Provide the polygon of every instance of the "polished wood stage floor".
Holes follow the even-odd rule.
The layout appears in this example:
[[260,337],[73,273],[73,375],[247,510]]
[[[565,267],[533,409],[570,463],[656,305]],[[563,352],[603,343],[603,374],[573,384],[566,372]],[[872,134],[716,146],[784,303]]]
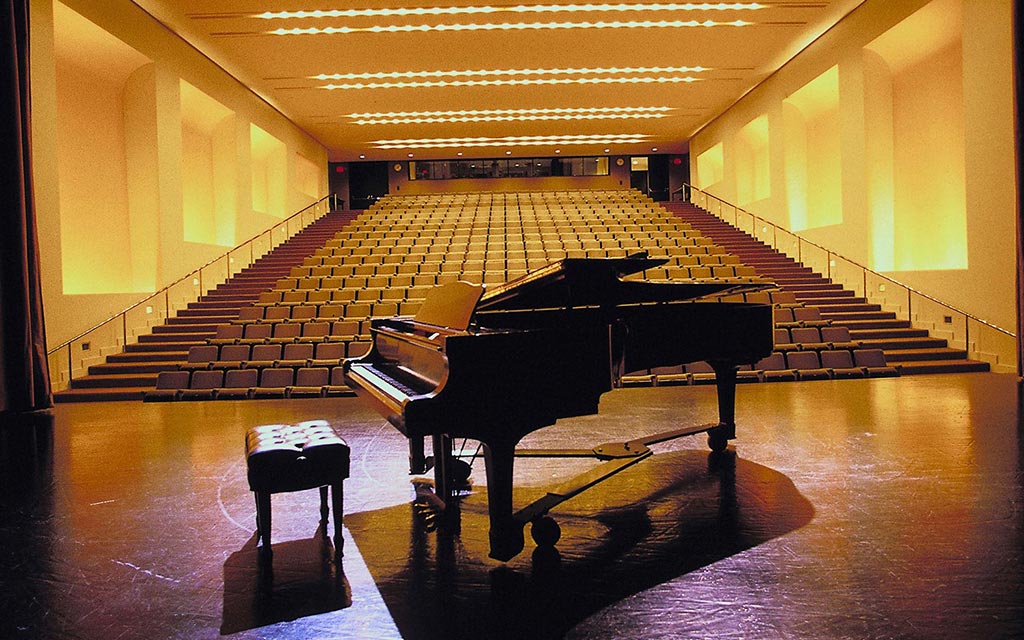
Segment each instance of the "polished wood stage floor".
[[[702,435],[656,446],[657,454],[554,510],[563,532],[556,552],[536,551],[532,541],[521,555],[503,564],[487,558],[483,464],[477,463],[461,505],[460,526],[433,532],[431,516],[414,505],[417,483],[406,474],[405,440],[356,399],[59,405],[47,416],[5,421],[0,432],[0,637],[5,638],[541,638],[964,638],[1020,638],[1024,636],[1024,444],[1017,379],[997,374],[958,374],[887,379],[748,385],[738,389],[738,438],[724,457],[710,457]],[[316,491],[274,496],[274,572],[257,572],[254,533],[255,506],[245,480],[243,434],[248,425],[326,418],[352,447],[352,474],[346,482],[346,556],[335,572],[319,537]],[[605,395],[599,415],[572,419],[533,434],[523,444],[544,447],[581,447],[640,436],[714,418],[714,390],[706,387],[624,389]],[[594,463],[584,460],[520,459],[515,500],[523,504]]]

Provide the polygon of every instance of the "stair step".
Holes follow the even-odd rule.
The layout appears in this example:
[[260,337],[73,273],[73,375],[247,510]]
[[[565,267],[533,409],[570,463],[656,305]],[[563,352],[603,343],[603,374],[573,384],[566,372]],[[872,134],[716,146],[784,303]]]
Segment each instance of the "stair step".
[[154,362],[174,362],[175,364],[187,360],[188,350],[182,350],[180,351],[163,351],[141,352],[124,352],[117,354],[113,354],[107,357],[107,363],[131,363]]
[[945,347],[947,348],[925,349],[894,349],[885,351],[885,356],[888,363],[905,362],[936,361],[950,361],[967,360],[967,355],[965,350]]
[[943,348],[947,346],[946,340],[936,338],[915,336],[911,337],[902,337],[884,336],[886,337],[868,338],[853,338],[861,343],[863,348],[876,348],[884,351],[908,349],[913,348],[928,349]]
[[907,320],[895,318],[887,319],[855,320],[846,320],[841,323],[851,331],[851,335],[858,332],[858,334],[869,339],[881,337],[883,333],[891,334],[894,332],[904,334],[909,331],[913,331],[916,337],[923,335],[928,335],[926,330],[913,329],[909,321]]
[[[223,317],[228,316],[228,314],[223,313],[224,309],[186,309],[178,310],[177,315],[180,317]],[[237,308],[230,317],[237,318]]]
[[153,385],[145,387],[129,387],[105,389],[70,389],[54,393],[53,398],[55,403],[92,402],[117,401],[138,401],[142,400],[144,392],[153,389]]
[[831,311],[822,311],[821,315],[823,319],[827,319],[839,324],[846,324],[850,322],[881,320],[891,320],[895,319],[895,313],[878,310],[879,311],[843,311],[839,312]]
[[848,296],[828,296],[815,298],[809,297],[801,297],[797,296],[797,301],[807,306],[815,306],[820,307],[823,312],[827,310],[839,310],[844,309],[855,310],[859,307],[863,307],[863,310],[874,310],[878,308],[877,306],[867,302],[864,298]]
[[205,331],[207,332],[154,334],[145,334],[138,337],[138,343],[160,343],[193,341],[197,343],[204,341],[205,339],[215,337],[215,331]]
[[902,375],[912,375],[946,373],[985,372],[990,371],[990,366],[987,362],[967,360],[937,360],[933,361],[909,362],[899,363],[898,368]]
[[172,334],[215,333],[219,323],[174,323],[155,326],[151,329],[153,334]]
[[179,361],[154,360],[143,362],[109,362],[102,364],[90,366],[87,373],[91,376],[126,375],[149,373],[158,373],[164,371],[170,371],[178,369]]
[[202,341],[186,341],[184,342],[141,342],[126,344],[125,351],[130,353],[145,352],[178,352],[183,351],[187,352],[190,347],[206,343]]
[[860,327],[856,322],[847,324],[853,338],[859,340],[867,340],[879,338],[890,338],[894,337],[911,338],[920,338],[929,337],[929,332],[925,329],[910,327],[908,320],[892,320],[892,326],[873,328]]
[[96,388],[113,388],[155,386],[157,373],[136,373],[132,374],[89,375],[73,379],[70,384],[73,389]]
[[168,324],[178,325],[201,324],[208,324],[223,325],[238,317],[238,313],[236,309],[231,314],[222,316],[212,315],[180,316],[171,317],[165,321]]

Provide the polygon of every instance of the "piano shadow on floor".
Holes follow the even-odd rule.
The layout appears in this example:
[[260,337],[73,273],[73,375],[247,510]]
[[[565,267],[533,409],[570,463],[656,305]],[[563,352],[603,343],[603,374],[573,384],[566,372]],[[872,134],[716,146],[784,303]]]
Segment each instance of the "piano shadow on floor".
[[[815,509],[784,474],[736,456],[732,451],[719,455],[696,450],[662,452],[562,504],[551,513],[563,530],[555,553],[535,552],[531,540],[522,554],[503,565],[489,558],[486,487],[476,487],[461,500],[459,525],[455,533],[430,532],[412,503],[346,516],[346,524],[404,638],[560,638],[582,620],[613,603],[769,541],[808,524]],[[555,461],[518,465],[515,504],[520,507],[543,493]]]

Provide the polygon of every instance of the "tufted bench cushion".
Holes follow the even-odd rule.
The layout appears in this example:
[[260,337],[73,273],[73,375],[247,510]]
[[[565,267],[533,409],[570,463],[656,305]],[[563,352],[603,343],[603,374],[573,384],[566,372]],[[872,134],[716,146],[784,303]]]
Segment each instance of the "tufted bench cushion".
[[319,420],[299,423],[294,425],[282,424],[263,425],[250,428],[246,434],[247,475],[250,488],[255,494],[257,509],[257,534],[261,557],[270,559],[271,553],[271,525],[270,494],[319,488],[321,495],[321,523],[326,536],[329,509],[327,503],[327,488],[331,489],[335,518],[334,546],[336,561],[342,556],[343,480],[348,477],[350,452],[348,445],[337,435],[326,421]]

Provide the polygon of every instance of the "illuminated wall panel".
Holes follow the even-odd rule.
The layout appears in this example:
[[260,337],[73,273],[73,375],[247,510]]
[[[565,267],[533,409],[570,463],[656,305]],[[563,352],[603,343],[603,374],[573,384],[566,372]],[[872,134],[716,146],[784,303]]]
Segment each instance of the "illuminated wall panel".
[[[885,62],[888,75],[876,70],[875,85],[888,81],[891,104],[891,227],[887,227],[886,203],[880,201],[887,178],[878,174],[878,167],[874,168],[874,180],[880,186],[873,198],[872,208],[883,217],[872,221],[876,249],[874,268],[899,271],[967,269],[968,259],[965,147],[965,118],[961,3],[952,0],[940,0],[930,4],[895,26],[867,47]],[[876,150],[873,156],[884,164],[883,154]],[[891,244],[891,258],[882,253]],[[885,105],[875,105],[875,111],[884,110]],[[887,92],[875,89],[876,97]]]
[[237,197],[235,193],[237,181],[233,179],[233,167],[236,163],[233,138],[226,139],[218,133],[223,123],[233,118],[233,113],[218,102],[185,81],[180,81],[181,93],[183,230],[183,239],[189,242],[233,246]]
[[295,187],[298,192],[309,197],[314,200],[320,197],[320,179],[322,172],[320,168],[313,162],[300,154],[294,154],[295,162]]
[[785,181],[792,229],[796,231],[838,224],[843,222],[842,201],[842,172],[838,66],[834,66],[787,97],[783,104],[785,135]]
[[287,150],[285,144],[258,126],[250,125],[252,184],[252,206],[255,211],[268,214],[278,218],[284,218],[286,214],[287,196]]
[[771,194],[769,132],[768,115],[762,115],[744,126],[735,137],[736,156],[735,166],[736,174],[737,204],[742,206],[768,198]]
[[962,55],[960,46],[952,46],[894,77],[894,104],[895,266],[896,270],[967,269],[967,240],[964,159],[964,125],[961,63]]
[[705,189],[720,182],[724,179],[724,165],[723,144],[720,142],[713,146],[697,156],[697,178],[696,185],[698,188]]
[[63,294],[119,293],[145,291],[133,279],[132,242],[128,187],[127,117],[133,110],[132,104],[126,103],[126,85],[133,72],[151,63],[149,59],[60,3],[55,3],[54,11],[57,118],[56,125],[60,203],[61,265]]

